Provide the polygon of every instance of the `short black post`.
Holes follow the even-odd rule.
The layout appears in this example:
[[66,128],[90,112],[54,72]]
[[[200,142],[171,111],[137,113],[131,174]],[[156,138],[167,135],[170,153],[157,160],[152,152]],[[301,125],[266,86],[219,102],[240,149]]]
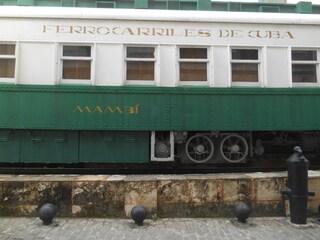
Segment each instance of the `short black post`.
[[56,215],[57,211],[57,207],[54,205],[50,203],[45,203],[39,210],[39,218],[43,221],[43,225],[47,225],[51,224],[51,223],[53,219]]
[[251,213],[251,209],[248,205],[243,202],[238,202],[240,203],[236,203],[234,207],[234,212],[239,222],[244,223],[246,223],[247,218],[249,217]]
[[147,215],[147,210],[144,206],[140,205],[137,205],[133,207],[131,211],[131,217],[137,225],[143,225],[143,221],[144,221]]
[[284,195],[286,195],[289,197],[290,213],[290,219],[292,223],[299,224],[306,224],[307,212],[308,196],[313,196],[316,194],[313,192],[308,192],[308,171],[309,161],[303,156],[302,151],[300,147],[297,146],[293,149],[294,153],[287,159],[288,173],[288,187],[280,192]]

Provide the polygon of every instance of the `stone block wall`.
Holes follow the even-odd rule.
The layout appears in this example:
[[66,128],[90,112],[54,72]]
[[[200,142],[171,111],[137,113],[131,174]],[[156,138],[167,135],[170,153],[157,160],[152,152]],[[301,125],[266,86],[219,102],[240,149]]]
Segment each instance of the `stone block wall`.
[[[288,213],[288,200],[281,195],[281,190],[285,188],[287,183],[287,173],[280,173],[205,174],[185,175],[49,175],[0,175],[0,216],[37,216],[38,210],[44,203],[54,203],[58,208],[58,216],[63,217],[117,217],[122,218],[129,217],[132,207],[136,205],[144,205],[149,211],[149,217],[155,214],[160,217],[232,217],[234,203],[241,201],[246,202],[252,209],[252,216],[283,216]],[[320,171],[309,171],[309,190],[316,191],[316,196],[309,198],[309,214],[317,214],[320,203]]]

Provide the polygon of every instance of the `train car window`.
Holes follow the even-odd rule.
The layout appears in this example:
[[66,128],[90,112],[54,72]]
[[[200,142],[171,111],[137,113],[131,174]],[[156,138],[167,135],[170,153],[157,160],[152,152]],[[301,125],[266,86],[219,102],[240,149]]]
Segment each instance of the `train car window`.
[[92,55],[91,51],[92,51],[91,46],[72,46],[66,45],[62,47],[62,80],[90,80],[91,78],[91,71]]
[[317,83],[317,70],[318,66],[317,55],[317,51],[315,50],[292,50],[291,54],[292,62],[292,82],[295,83]]
[[260,65],[259,57],[259,53],[258,49],[232,49],[231,52],[232,60],[231,58],[232,78],[232,82],[248,83],[252,82],[255,83],[259,82],[259,63]]
[[232,49],[232,59],[235,60],[258,60],[258,50],[254,49]]
[[148,58],[152,59],[155,58],[155,51],[154,47],[127,47],[127,58]]
[[180,59],[207,59],[207,49],[205,48],[180,48]]
[[292,60],[295,61],[300,61],[298,60],[305,61],[310,61],[317,60],[317,53],[316,51],[308,50],[293,50],[292,53]]
[[179,50],[179,70],[180,82],[195,82],[196,85],[197,83],[198,82],[207,82],[208,76],[207,67],[208,69],[208,49],[206,48],[188,48],[180,47]]
[[16,57],[16,48],[15,44],[0,44],[0,77],[1,81],[4,79],[8,80],[16,78],[15,77]]
[[80,57],[90,57],[91,55],[91,46],[63,46],[63,56]]
[[126,80],[131,81],[154,81],[155,79],[155,62],[156,60],[155,47],[136,47],[128,46],[126,49],[126,59],[125,57],[126,65]]

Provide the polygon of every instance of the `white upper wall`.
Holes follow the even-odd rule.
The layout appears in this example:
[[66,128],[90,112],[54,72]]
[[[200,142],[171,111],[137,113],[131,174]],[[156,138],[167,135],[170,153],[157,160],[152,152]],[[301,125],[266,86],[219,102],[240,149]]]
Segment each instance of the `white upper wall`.
[[21,84],[37,84],[41,85],[43,84],[50,85],[54,85],[57,78],[56,75],[57,66],[56,61],[57,61],[56,54],[56,45],[53,43],[43,43],[21,42],[18,47],[19,50],[17,58],[18,64],[17,63],[18,70],[18,74],[17,78],[16,83]]
[[320,15],[314,14],[290,14],[268,13],[249,13],[194,11],[183,11],[143,10],[74,8],[30,7],[2,7],[0,9],[0,31],[6,34],[0,34],[0,41],[66,41],[70,42],[74,41],[112,43],[142,43],[165,44],[186,44],[211,45],[215,44],[232,45],[236,44],[261,45],[300,45],[317,46],[320,35],[319,27],[320,23]]
[[178,86],[179,68],[177,53],[180,46],[208,48],[209,61],[208,66],[208,86],[221,87],[228,87],[232,85],[230,81],[231,70],[230,59],[230,48],[254,48],[259,49],[260,61],[260,86],[269,87],[285,87],[292,86],[290,78],[291,73],[291,48],[318,49],[320,36],[320,15],[265,13],[204,12],[198,11],[178,11],[146,10],[104,9],[21,7],[2,7],[0,9],[0,42],[17,44],[19,50],[16,57],[18,70],[16,83],[23,84],[55,84],[59,81],[61,74],[61,63],[60,56],[62,44],[94,45],[93,64],[92,70],[94,78],[91,84],[102,86],[120,86],[125,84],[125,66],[124,53],[127,45],[151,45],[156,47],[155,80],[153,85],[171,87]]

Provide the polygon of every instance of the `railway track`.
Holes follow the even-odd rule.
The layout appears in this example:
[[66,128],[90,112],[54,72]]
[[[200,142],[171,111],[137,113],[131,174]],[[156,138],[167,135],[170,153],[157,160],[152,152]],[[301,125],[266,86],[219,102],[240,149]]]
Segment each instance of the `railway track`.
[[[162,165],[161,166],[155,165],[138,165],[140,166],[134,165],[127,165],[126,167],[114,165],[92,166],[75,167],[73,166],[0,166],[0,174],[24,174],[28,175],[37,174],[83,174],[81,175],[92,174],[197,174],[220,173],[239,173],[262,172],[273,172],[286,171],[288,167],[284,166],[270,167],[234,166],[233,167],[227,166],[200,166],[190,165],[186,166]],[[313,165],[309,167],[309,170],[320,170],[320,165]]]
[[[218,173],[239,173],[262,172],[278,172],[287,170],[287,165],[286,160],[288,156],[275,155],[260,159],[252,159],[246,163],[232,165],[228,164],[182,164],[175,162],[154,162],[146,164],[112,164],[92,163],[70,164],[28,164],[22,163],[0,164],[0,174],[24,174],[28,175],[37,174],[84,174],[82,175],[91,174],[168,174],[195,174]],[[306,158],[309,159],[309,170],[320,170],[320,166],[319,161],[315,158]]]
[[83,175],[100,174],[189,174],[222,173],[231,173],[254,172],[270,172],[285,171],[285,168],[245,168],[239,167],[233,168],[227,167],[229,168],[221,168],[185,169],[186,168],[180,169],[138,169],[132,168],[124,169],[120,169],[112,168],[114,169],[106,168],[31,168],[13,168],[8,167],[4,168],[0,168],[0,174],[24,174],[28,175],[39,174],[79,174]]

